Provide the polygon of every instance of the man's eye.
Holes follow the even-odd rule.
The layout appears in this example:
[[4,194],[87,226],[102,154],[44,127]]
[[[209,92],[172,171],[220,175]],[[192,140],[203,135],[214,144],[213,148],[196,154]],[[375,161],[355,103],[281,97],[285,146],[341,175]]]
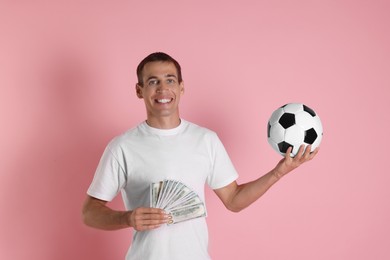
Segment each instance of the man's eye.
[[167,83],[172,84],[176,83],[175,82],[175,80],[173,79],[167,79]]
[[148,83],[149,86],[153,86],[158,84],[158,80],[150,80]]

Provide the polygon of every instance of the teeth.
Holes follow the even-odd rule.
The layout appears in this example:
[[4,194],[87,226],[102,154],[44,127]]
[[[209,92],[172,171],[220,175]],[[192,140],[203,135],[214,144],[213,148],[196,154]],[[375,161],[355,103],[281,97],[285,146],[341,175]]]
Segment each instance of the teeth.
[[167,103],[171,101],[171,99],[158,99],[157,101],[160,103]]

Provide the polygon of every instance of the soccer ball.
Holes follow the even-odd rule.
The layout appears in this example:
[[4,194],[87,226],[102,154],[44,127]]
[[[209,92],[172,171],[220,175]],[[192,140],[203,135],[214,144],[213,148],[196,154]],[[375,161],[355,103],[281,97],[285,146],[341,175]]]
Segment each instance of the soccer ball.
[[302,144],[307,145],[312,145],[311,152],[317,147],[318,147],[322,139],[323,133],[322,123],[321,123],[320,119],[314,110],[303,104],[299,103],[289,103],[275,110],[272,114],[268,122],[268,141],[272,148],[284,157],[288,149],[291,145],[293,148],[290,156],[294,157]]

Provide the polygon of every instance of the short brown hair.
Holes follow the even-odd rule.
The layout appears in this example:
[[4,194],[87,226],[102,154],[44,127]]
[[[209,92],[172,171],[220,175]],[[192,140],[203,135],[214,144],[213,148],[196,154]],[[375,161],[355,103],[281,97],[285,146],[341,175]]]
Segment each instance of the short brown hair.
[[181,67],[179,63],[173,58],[167,54],[162,52],[156,52],[151,54],[150,54],[141,61],[137,67],[137,72],[136,70],[138,80],[138,84],[143,87],[143,79],[142,75],[143,69],[146,64],[150,62],[162,61],[163,62],[172,62],[176,68],[178,76],[178,80],[180,84],[182,81]]

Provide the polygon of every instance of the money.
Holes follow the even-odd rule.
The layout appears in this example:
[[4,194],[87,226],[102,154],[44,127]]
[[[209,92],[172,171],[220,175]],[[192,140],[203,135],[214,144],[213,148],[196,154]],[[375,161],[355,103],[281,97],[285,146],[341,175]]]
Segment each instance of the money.
[[201,199],[194,191],[183,183],[179,181],[173,180],[165,180],[150,184],[150,205],[151,207],[164,209],[167,213],[171,215],[172,219],[168,223],[168,225],[174,224],[192,219],[202,217],[206,217],[207,214],[204,202]]

